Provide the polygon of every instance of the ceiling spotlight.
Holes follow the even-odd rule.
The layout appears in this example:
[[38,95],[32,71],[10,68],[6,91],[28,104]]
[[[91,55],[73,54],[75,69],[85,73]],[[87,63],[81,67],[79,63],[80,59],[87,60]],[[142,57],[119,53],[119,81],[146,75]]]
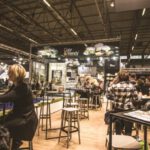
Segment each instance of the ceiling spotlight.
[[111,2],[110,5],[112,7],[116,6],[115,5],[114,2]]

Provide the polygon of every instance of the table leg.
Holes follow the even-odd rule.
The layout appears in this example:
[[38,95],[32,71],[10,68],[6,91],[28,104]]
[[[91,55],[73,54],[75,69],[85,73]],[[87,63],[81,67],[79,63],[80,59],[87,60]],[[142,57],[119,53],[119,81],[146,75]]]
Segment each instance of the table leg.
[[148,127],[144,126],[144,150],[147,150],[147,128]]
[[112,150],[112,116],[110,114],[110,120],[109,127],[110,125],[109,132],[109,150]]
[[3,107],[3,116],[5,116],[6,104],[4,102]]

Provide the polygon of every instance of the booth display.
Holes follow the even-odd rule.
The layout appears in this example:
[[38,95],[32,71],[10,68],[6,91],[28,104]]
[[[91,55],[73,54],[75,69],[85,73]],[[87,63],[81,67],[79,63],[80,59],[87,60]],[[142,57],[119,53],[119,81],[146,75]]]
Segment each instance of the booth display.
[[32,80],[42,82],[40,81],[44,81],[45,83],[46,79],[46,68],[45,64],[37,62],[33,62],[32,69]]

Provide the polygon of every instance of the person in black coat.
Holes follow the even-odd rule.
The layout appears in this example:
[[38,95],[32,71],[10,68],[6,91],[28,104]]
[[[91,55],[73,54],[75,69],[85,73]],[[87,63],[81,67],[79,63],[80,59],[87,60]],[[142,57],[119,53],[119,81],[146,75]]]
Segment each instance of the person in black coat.
[[24,82],[24,80],[26,73],[24,67],[18,64],[15,64],[10,66],[8,72],[9,80],[13,82],[13,85],[8,92],[3,95],[0,95],[0,102],[6,103],[7,102],[12,102],[13,104],[13,108],[11,112],[7,115],[5,117],[3,121],[3,125],[9,130],[10,134],[10,135],[13,139],[12,150],[15,150],[19,148],[22,139],[23,140],[32,140],[33,137],[37,127],[38,120],[35,112],[32,98],[32,94],[31,90],[28,85]]

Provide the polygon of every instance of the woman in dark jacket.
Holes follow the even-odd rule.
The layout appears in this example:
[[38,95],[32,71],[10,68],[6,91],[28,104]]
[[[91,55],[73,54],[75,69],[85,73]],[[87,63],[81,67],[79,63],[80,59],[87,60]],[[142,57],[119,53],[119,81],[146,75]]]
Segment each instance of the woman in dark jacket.
[[6,116],[5,117],[3,124],[9,130],[10,134],[13,139],[13,143],[12,150],[16,150],[20,145],[21,140],[32,140],[33,137],[37,126],[37,122],[38,122],[36,114],[34,110],[34,107],[32,99],[32,93],[29,87],[25,82],[24,84],[24,80],[26,73],[26,72],[22,65],[16,64],[10,66],[8,72],[9,80],[13,82],[13,85],[9,91],[3,95],[0,95],[0,102],[4,102],[4,103],[8,102],[12,102],[13,104],[13,110]]

